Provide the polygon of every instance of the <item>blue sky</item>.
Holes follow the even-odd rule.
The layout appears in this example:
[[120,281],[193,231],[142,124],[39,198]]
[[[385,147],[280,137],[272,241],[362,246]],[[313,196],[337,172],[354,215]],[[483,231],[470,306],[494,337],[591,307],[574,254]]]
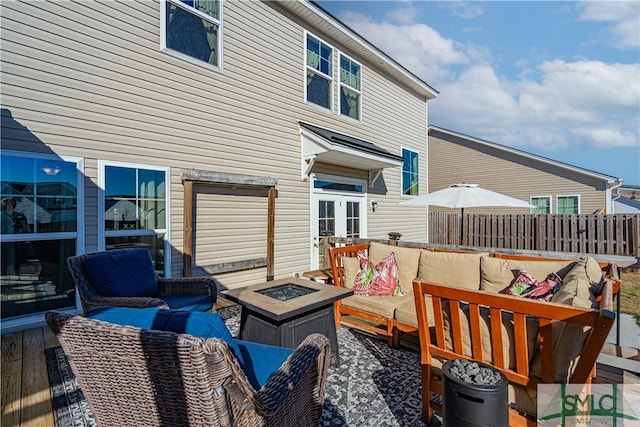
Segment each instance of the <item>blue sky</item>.
[[625,184],[640,185],[640,1],[557,2],[553,1],[354,1],[317,1],[320,5],[440,92],[438,99],[429,102],[429,123],[433,125],[624,179]]

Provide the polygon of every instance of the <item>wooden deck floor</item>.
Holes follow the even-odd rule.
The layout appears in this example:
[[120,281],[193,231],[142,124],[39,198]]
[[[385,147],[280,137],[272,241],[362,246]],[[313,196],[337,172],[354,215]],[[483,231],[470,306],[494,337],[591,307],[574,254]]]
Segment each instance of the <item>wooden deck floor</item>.
[[14,334],[10,334],[2,337],[1,354],[1,402],[2,406],[1,425],[6,427],[15,426],[55,427],[44,349],[60,345],[55,336],[48,328],[37,328]]
[[[2,337],[1,367],[1,398],[2,410],[0,426],[7,427],[22,426],[55,427],[44,349],[60,345],[50,329],[45,327],[8,335]],[[624,373],[621,369],[604,365],[598,365],[598,376],[595,381],[603,383],[624,383]]]

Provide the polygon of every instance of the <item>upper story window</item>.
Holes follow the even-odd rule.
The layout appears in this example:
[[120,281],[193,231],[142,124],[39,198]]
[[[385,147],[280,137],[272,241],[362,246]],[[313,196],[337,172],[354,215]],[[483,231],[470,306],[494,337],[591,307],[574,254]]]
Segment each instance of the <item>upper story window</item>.
[[579,205],[579,195],[569,195],[567,196],[557,196],[556,200],[557,214],[580,214]]
[[332,109],[333,67],[333,48],[312,35],[307,34],[306,39],[306,101],[313,103],[328,109]]
[[534,196],[530,198],[530,203],[536,207],[531,208],[531,214],[552,214],[551,207],[551,196]]
[[222,25],[221,12],[222,0],[164,0],[163,43],[162,47],[186,56],[190,60],[200,61],[220,69],[222,61],[221,53],[222,49]]
[[415,196],[419,195],[419,153],[403,148],[402,151],[402,156],[404,159],[402,173],[402,185],[403,195],[410,195]]
[[361,116],[361,65],[343,54],[340,54],[340,114],[359,120]]

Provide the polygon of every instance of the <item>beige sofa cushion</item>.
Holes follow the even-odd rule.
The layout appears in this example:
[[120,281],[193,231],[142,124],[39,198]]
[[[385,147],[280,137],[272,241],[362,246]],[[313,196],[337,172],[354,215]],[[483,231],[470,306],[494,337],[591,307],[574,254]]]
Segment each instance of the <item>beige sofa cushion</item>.
[[[405,324],[414,326],[417,328],[418,324],[417,321],[416,306],[415,301],[412,297],[412,301],[405,301],[400,304],[397,308],[395,313],[395,317],[397,321]],[[424,297],[426,298],[427,314],[429,325],[433,326],[435,323],[432,304],[431,301],[431,296],[427,295]]]
[[516,260],[496,258],[488,256],[482,256],[480,260],[481,278],[480,289],[489,292],[496,293],[500,292],[510,285],[513,280],[517,277],[519,269],[523,269],[535,278],[540,281],[544,280],[549,273],[556,272],[562,279],[575,264],[575,262],[561,261],[554,261]]
[[345,287],[350,289],[354,287],[355,279],[360,269],[360,264],[359,260],[355,257],[342,257],[343,269],[343,274],[345,283]]
[[467,289],[478,290],[480,286],[480,258],[489,254],[486,253],[467,253],[437,252],[422,250],[420,256],[418,275],[420,279],[434,283],[448,285]]
[[394,252],[398,268],[398,277],[400,286],[405,294],[411,294],[413,290],[413,281],[417,276],[418,268],[420,257],[420,250],[416,248],[401,247],[388,245],[375,242],[370,242],[368,257],[370,261],[377,265],[382,259],[392,251]]
[[413,301],[413,294],[402,296],[383,296],[353,295],[341,300],[341,305],[348,307],[354,308],[371,313],[390,318],[394,318],[396,310],[396,308],[408,300]]
[[[566,383],[573,373],[585,343],[590,331],[590,327],[584,327],[580,325],[559,321],[554,321],[552,327],[555,381],[559,383]],[[602,272],[597,262],[591,257],[578,261],[572,270],[565,276],[562,287],[554,295],[551,302],[583,308],[593,308],[596,304],[595,297],[590,290],[599,283],[602,277]],[[542,372],[541,363],[541,355],[537,354],[531,365],[531,374],[540,377]]]

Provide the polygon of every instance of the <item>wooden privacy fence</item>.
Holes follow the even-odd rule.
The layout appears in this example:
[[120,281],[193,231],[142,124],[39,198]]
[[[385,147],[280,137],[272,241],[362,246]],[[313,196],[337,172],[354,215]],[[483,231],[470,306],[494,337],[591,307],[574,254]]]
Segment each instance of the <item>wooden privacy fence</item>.
[[587,253],[632,256],[640,256],[640,214],[622,214],[604,215],[600,214],[578,215],[491,214],[464,214],[441,212],[429,212],[429,242],[435,244],[456,245],[513,249]]

